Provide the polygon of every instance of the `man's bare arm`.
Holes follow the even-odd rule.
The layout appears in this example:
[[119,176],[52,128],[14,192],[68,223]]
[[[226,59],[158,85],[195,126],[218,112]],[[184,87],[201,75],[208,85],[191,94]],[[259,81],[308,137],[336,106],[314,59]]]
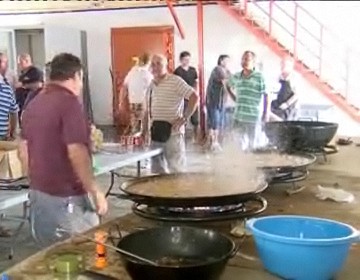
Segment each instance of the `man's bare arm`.
[[263,96],[264,100],[264,105],[262,119],[263,121],[268,122],[269,120],[270,114],[269,114],[271,111],[271,103],[269,99],[269,95],[268,94],[264,94]]
[[85,145],[81,144],[68,144],[67,147],[68,152],[68,156],[70,160],[74,170],[81,182],[85,190],[92,195],[95,200],[97,212],[100,215],[104,215],[108,210],[108,204],[105,196],[99,189],[95,180],[92,169],[91,157],[90,157],[88,149]]
[[193,89],[194,88],[197,93],[198,91],[198,89],[199,83],[197,78],[194,83]]
[[198,105],[199,99],[199,97],[194,91],[190,96],[188,100],[188,104],[186,110],[185,114],[184,112],[184,117],[187,118],[191,117],[194,113]]
[[70,160],[76,174],[83,185],[86,191],[94,195],[99,191],[93,174],[91,158],[88,149],[85,145],[81,144],[69,144],[67,146],[68,156]]
[[236,101],[236,94],[234,92],[233,88],[232,88],[228,85],[226,85],[226,90],[230,97],[233,101]]

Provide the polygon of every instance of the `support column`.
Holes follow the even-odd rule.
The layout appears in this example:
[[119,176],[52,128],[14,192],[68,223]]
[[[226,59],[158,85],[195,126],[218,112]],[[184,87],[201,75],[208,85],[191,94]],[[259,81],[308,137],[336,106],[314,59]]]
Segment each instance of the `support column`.
[[198,67],[199,81],[198,88],[199,86],[200,105],[199,103],[200,109],[200,123],[201,135],[205,137],[206,127],[206,118],[204,109],[205,107],[205,101],[204,78],[204,30],[203,25],[204,27],[203,14],[203,5],[202,1],[197,0],[197,17],[198,39]]

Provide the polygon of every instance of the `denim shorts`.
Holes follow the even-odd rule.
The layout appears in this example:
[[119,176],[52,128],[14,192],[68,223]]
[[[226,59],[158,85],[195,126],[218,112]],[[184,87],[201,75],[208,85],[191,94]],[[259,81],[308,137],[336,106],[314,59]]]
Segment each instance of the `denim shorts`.
[[207,105],[207,116],[208,128],[213,130],[217,130],[221,128],[222,126],[223,121],[224,117],[224,110],[217,107],[212,107],[214,106]]

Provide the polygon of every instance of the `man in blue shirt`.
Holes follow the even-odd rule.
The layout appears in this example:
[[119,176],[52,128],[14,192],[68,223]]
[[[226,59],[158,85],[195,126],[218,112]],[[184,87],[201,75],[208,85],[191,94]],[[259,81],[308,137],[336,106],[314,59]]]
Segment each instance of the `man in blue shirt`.
[[11,88],[11,87],[3,82],[0,82],[0,141],[12,140],[14,138],[17,126],[18,120],[17,111],[18,113],[18,107],[16,103],[15,97]]
[[[14,138],[17,125],[17,113],[18,109],[13,92],[10,86],[6,84],[2,81],[0,81],[0,141],[10,140]],[[9,229],[3,228],[0,224],[0,237],[7,237],[11,236]]]

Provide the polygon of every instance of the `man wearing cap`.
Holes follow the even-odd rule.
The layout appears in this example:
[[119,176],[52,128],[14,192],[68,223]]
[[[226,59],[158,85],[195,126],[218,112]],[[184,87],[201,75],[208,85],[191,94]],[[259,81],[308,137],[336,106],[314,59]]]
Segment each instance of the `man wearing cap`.
[[21,115],[27,105],[41,90],[43,86],[43,84],[44,76],[42,71],[36,67],[31,66],[25,73],[20,76],[20,82],[22,83],[22,87],[17,89],[16,92],[16,100],[19,107],[19,120],[21,120]]
[[22,76],[28,73],[26,72],[31,69],[31,68],[35,66],[33,66],[32,59],[30,55],[26,53],[25,53],[18,55],[18,68],[20,71],[19,81],[20,79],[21,81]]

